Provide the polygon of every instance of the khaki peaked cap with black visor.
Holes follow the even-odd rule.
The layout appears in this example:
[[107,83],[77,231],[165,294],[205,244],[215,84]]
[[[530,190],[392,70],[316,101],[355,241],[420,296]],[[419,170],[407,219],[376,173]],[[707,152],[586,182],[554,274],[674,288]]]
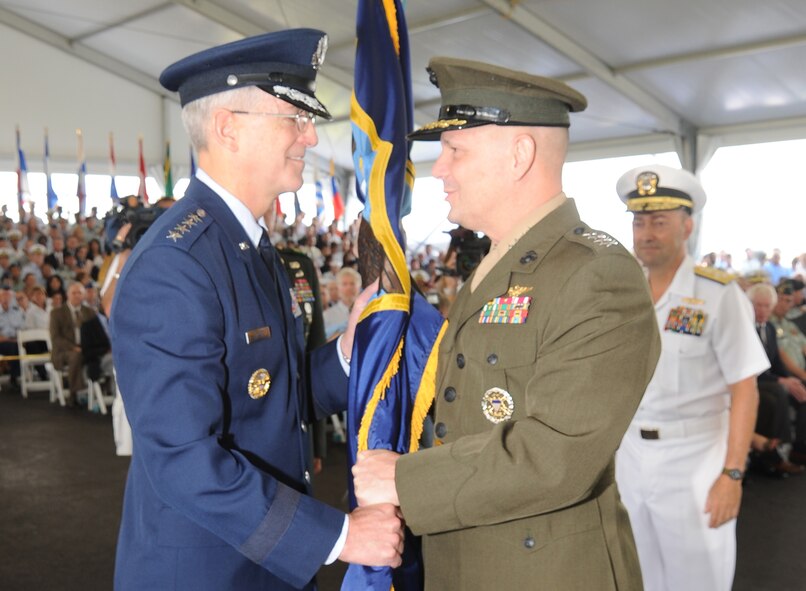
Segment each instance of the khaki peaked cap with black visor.
[[538,76],[485,63],[454,58],[436,57],[430,60],[428,68],[431,82],[439,88],[441,95],[441,106],[438,120],[425,125],[407,136],[413,140],[438,140],[442,132],[491,124],[523,126],[570,127],[569,112],[581,112],[587,107],[587,99],[583,95],[559,80]]

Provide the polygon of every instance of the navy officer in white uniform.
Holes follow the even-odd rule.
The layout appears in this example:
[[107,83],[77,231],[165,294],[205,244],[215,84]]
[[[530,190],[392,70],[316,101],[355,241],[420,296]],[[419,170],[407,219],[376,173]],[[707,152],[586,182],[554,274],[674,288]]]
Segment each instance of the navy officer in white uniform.
[[646,591],[730,591],[733,580],[736,556],[735,526],[741,499],[743,472],[755,423],[758,400],[756,377],[770,365],[754,328],[753,311],[747,297],[725,272],[696,266],[685,245],[693,229],[692,213],[700,211],[707,197],[698,179],[690,172],[659,165],[650,165],[629,170],[617,182],[617,192],[633,215],[634,251],[646,270],[662,341],[660,362],[617,454],[616,473],[618,486],[630,516]]
[[341,358],[350,355],[353,337],[349,331],[339,342],[315,352],[314,401],[308,396],[303,319],[282,266],[259,221],[281,193],[300,188],[306,149],[318,143],[313,117],[330,115],[314,94],[316,74],[324,59],[327,38],[321,31],[298,29],[262,35],[206,50],[175,63],[163,72],[159,81],[169,90],[179,92],[183,122],[198,153],[199,168],[184,197],[157,219],[136,246],[121,275],[112,310],[111,327],[118,382],[132,428],[134,448],[127,484],[116,559],[115,588],[119,590],[263,590],[314,589],[317,568],[336,559],[376,566],[398,566],[402,549],[401,523],[392,505],[358,509],[349,516],[310,497],[307,424],[316,414],[325,416],[346,408],[346,378]]

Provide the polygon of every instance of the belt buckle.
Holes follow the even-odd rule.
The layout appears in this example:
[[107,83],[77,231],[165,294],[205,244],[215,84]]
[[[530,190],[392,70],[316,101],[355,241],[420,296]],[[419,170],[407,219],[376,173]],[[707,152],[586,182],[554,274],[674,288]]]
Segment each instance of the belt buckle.
[[659,430],[655,429],[641,429],[640,432],[641,438],[647,440],[656,440],[660,439]]

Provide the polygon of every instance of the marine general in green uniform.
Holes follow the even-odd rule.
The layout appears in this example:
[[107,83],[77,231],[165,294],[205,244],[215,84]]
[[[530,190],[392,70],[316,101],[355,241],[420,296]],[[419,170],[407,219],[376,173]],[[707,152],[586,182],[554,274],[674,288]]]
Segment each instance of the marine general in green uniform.
[[586,97],[558,81],[466,60],[435,58],[430,63],[431,80],[440,88],[442,104],[438,120],[413,133],[413,139],[441,140],[442,151],[432,170],[443,182],[452,221],[490,236],[493,247],[460,292],[448,316],[448,326],[440,345],[436,384],[435,447],[404,456],[377,450],[362,453],[354,469],[356,494],[361,504],[391,501],[400,505],[408,527],[422,536],[427,590],[583,590],[641,589],[641,576],[631,529],[614,480],[614,454],[653,373],[659,353],[658,330],[645,279],[637,262],[615,239],[580,222],[574,202],[562,193],[561,174],[568,143],[569,112],[586,108]]

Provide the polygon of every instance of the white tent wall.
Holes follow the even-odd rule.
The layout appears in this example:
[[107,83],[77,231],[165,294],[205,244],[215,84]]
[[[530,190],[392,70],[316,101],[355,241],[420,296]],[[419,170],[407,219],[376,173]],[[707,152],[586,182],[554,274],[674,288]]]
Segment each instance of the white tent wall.
[[[425,66],[432,55],[459,55],[561,78],[588,96],[589,110],[573,116],[569,162],[675,152],[683,166],[701,173],[719,147],[806,138],[806,82],[802,65],[806,59],[806,4],[801,0],[702,2],[695,0],[614,0],[606,5],[588,0],[443,0],[438,3],[409,0],[406,10],[410,36],[416,125],[432,120],[438,111],[439,93],[429,82]],[[42,171],[43,129],[49,127],[52,172],[76,172],[76,128],[82,128],[89,174],[106,174],[109,170],[108,133],[114,133],[118,175],[138,174],[138,137],[143,136],[147,172],[161,184],[165,142],[170,139],[174,182],[188,174],[189,149],[176,98],[160,88],[156,77],[165,66],[189,53],[246,36],[290,26],[309,26],[326,29],[332,41],[318,90],[336,120],[318,125],[320,144],[307,153],[306,180],[326,176],[333,158],[344,190],[351,172],[349,108],[357,0],[278,0],[268,3],[245,0],[70,0],[0,0],[0,135],[0,172],[17,169],[13,129],[19,124],[29,172]],[[412,151],[419,179],[428,176],[439,149],[438,143],[417,142]],[[768,170],[769,177],[791,176],[792,170]]]
[[4,56],[0,114],[0,129],[8,138],[0,143],[0,170],[17,170],[14,136],[15,126],[19,126],[29,172],[39,172],[43,169],[44,129],[48,127],[51,172],[75,172],[77,165],[77,128],[82,130],[88,173],[109,174],[109,133],[113,132],[118,174],[136,175],[138,168],[138,137],[143,136],[146,165],[160,164],[164,156],[165,129],[171,138],[172,158],[175,164],[187,166],[189,158],[188,141],[180,120],[178,104],[113,74],[10,28],[0,24],[0,55]]
[[[407,3],[416,125],[434,118],[439,101],[438,92],[428,81],[424,66],[432,55],[460,55],[561,78],[588,96],[591,107],[573,119],[571,161],[674,150],[685,167],[699,170],[718,146],[806,137],[806,80],[801,73],[806,54],[806,4],[801,0],[702,2],[695,0],[614,0],[606,5],[588,0],[444,0],[438,3],[414,0]],[[320,126],[320,145],[309,152],[309,164],[324,172],[333,158],[342,175],[351,168],[349,110],[357,0],[276,0],[268,4],[246,0],[115,0],[103,3],[91,0],[0,0],[0,47],[5,58],[0,66],[0,119],[13,138],[13,125],[20,123],[24,147],[34,170],[41,153],[41,127],[50,125],[53,170],[72,169],[75,158],[74,128],[83,127],[90,170],[106,170],[108,131],[114,131],[120,173],[131,173],[137,166],[136,137],[143,135],[148,166],[160,166],[165,140],[170,138],[174,165],[188,164],[187,141],[178,120],[175,99],[159,87],[156,77],[167,64],[200,49],[247,36],[291,26],[309,26],[327,30],[332,43],[318,89],[336,120]],[[420,175],[428,174],[438,146],[418,143],[412,153]],[[13,171],[13,142],[0,142],[0,165]],[[704,137],[709,149],[698,149]]]

